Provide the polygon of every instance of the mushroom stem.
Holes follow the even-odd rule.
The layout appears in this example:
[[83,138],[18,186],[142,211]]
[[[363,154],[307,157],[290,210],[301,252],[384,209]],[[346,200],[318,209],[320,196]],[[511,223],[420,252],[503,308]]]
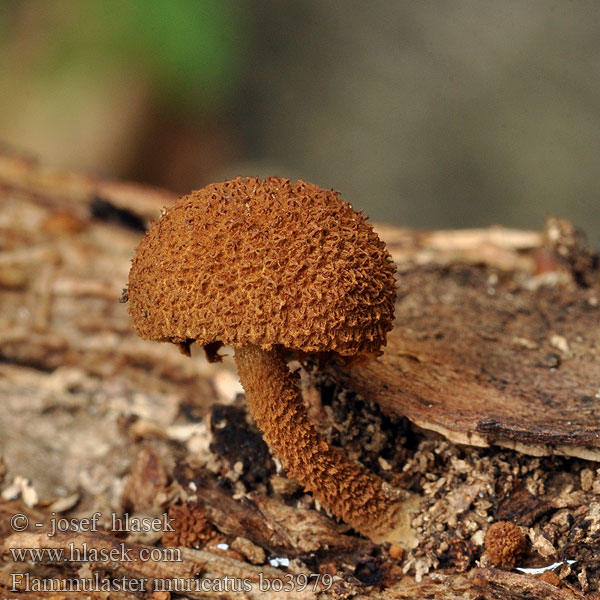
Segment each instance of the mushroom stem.
[[317,432],[307,413],[293,376],[288,367],[281,349],[264,350],[255,345],[248,344],[236,347],[235,356],[239,375],[251,413],[277,457],[281,459],[290,474],[326,508],[356,530],[376,542],[391,541],[406,546],[411,546],[415,538],[411,531],[405,504],[388,484],[361,465],[352,461],[338,449],[330,446]]

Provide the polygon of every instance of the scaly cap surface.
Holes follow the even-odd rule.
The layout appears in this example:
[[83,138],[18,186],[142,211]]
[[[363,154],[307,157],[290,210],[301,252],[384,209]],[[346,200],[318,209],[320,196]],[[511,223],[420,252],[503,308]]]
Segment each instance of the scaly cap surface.
[[202,345],[221,342],[228,345],[255,344],[267,350],[276,345],[310,353],[332,351],[344,356],[378,354],[392,325],[396,292],[394,279],[395,267],[385,247],[361,213],[357,213],[332,190],[325,190],[309,183],[272,177],[265,179],[247,177],[210,185],[181,198],[158,219],[137,248],[130,272],[128,288],[129,308],[134,328],[142,338],[183,344],[192,340]]

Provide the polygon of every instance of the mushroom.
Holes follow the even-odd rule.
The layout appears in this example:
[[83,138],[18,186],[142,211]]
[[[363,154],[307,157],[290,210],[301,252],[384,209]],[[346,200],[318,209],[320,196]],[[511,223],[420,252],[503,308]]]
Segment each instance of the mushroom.
[[326,190],[309,183],[272,177],[262,179],[247,177],[214,184],[178,199],[152,226],[136,250],[128,281],[129,310],[135,331],[144,339],[176,343],[188,355],[191,342],[203,345],[209,360],[219,360],[218,351],[222,344],[233,346],[239,375],[251,414],[288,472],[329,511],[374,541],[402,541],[410,538],[407,512],[399,491],[325,441],[310,420],[296,384],[298,378],[288,369],[287,360],[290,351],[299,356],[316,355],[322,360],[336,356],[351,362],[377,357],[392,325],[396,293],[395,266],[384,245],[361,213],[357,213],[332,190]]

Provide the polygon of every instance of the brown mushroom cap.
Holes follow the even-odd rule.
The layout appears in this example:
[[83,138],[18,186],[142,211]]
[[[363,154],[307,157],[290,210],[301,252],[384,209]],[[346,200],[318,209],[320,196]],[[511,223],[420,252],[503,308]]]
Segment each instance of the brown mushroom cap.
[[134,328],[142,338],[179,343],[194,341],[202,345],[221,343],[230,345],[255,344],[267,350],[277,345],[304,352],[336,352],[341,355],[377,355],[392,325],[396,291],[394,277],[395,267],[385,247],[361,213],[357,213],[332,190],[325,190],[306,182],[271,177],[266,179],[240,178],[208,186],[181,198],[156,221],[137,249],[129,276],[128,293]]

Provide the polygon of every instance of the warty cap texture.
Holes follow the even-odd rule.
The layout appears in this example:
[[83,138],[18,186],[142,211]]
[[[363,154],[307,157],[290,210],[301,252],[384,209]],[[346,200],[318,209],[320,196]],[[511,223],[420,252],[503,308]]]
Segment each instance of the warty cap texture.
[[181,198],[158,219],[137,248],[130,272],[128,287],[129,307],[134,329],[143,338],[184,344],[193,340],[202,345],[218,343],[237,345],[250,343],[270,350],[275,344],[306,353],[335,352],[343,356],[377,355],[392,325],[396,291],[393,262],[383,243],[361,213],[357,213],[332,190],[325,190],[309,183],[272,177],[265,179],[247,177],[214,184]]

